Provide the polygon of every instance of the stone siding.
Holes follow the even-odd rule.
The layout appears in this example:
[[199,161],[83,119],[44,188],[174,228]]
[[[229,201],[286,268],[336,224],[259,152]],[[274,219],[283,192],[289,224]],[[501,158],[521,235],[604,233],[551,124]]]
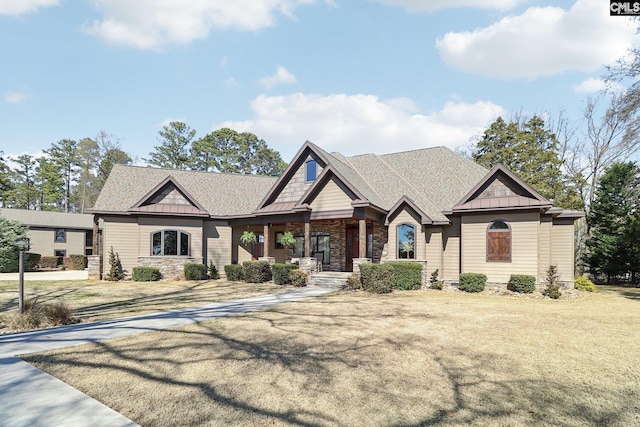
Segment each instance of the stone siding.
[[[175,277],[184,273],[184,265],[190,263],[202,264],[204,259],[200,257],[168,256],[137,256],[138,266],[145,266],[156,267],[160,270],[163,279],[172,279]],[[130,272],[126,272],[128,277],[131,277],[132,271]]]
[[102,272],[102,256],[98,255],[88,255],[87,258],[87,262],[88,278],[91,279],[100,280]]

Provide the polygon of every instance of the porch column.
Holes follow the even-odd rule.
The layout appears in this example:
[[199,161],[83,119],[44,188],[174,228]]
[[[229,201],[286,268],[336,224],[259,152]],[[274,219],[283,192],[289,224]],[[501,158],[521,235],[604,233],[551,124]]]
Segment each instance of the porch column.
[[359,258],[367,258],[367,244],[366,223],[366,219],[360,219],[359,222]]
[[269,224],[265,224],[264,226],[264,230],[263,234],[264,234],[263,255],[265,257],[269,257],[269,234],[270,228]]
[[98,251],[99,239],[99,218],[97,215],[93,215],[93,232],[92,253],[94,255],[99,255]]
[[304,254],[305,257],[312,257],[311,250],[311,231],[310,220],[304,222],[304,237],[305,241]]

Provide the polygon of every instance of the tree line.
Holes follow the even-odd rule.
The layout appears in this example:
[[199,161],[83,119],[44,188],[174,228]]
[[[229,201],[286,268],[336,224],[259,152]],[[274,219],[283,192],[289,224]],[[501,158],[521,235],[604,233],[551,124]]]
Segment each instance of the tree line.
[[[135,156],[123,150],[117,138],[101,130],[96,137],[79,140],[65,139],[55,142],[38,157],[28,154],[5,156],[0,151],[0,206],[21,209],[83,213],[93,206],[115,164],[130,165],[136,160]],[[240,133],[227,128],[219,129],[199,139],[195,139],[196,132],[181,122],[172,122],[160,129],[158,139],[159,143],[143,162],[151,166],[171,168],[246,174],[278,175],[287,167],[279,153],[268,147],[265,141],[248,132]]]

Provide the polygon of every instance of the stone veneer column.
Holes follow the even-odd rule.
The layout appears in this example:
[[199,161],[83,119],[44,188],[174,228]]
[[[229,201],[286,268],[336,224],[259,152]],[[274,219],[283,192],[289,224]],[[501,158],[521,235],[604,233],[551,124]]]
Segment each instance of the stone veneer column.
[[299,270],[304,272],[310,275],[317,272],[317,265],[318,263],[315,257],[303,257],[299,259]]
[[99,255],[87,255],[88,277],[90,279],[101,280],[102,266],[102,257]]
[[363,264],[371,264],[372,262],[371,258],[353,258],[353,273],[355,274],[359,274],[360,272],[360,265]]

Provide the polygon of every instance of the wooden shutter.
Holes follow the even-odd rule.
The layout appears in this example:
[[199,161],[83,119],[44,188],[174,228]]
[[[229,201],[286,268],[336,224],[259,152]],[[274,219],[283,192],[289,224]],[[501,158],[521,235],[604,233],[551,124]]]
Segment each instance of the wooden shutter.
[[490,231],[487,232],[487,261],[507,262],[511,262],[511,234],[510,230]]

